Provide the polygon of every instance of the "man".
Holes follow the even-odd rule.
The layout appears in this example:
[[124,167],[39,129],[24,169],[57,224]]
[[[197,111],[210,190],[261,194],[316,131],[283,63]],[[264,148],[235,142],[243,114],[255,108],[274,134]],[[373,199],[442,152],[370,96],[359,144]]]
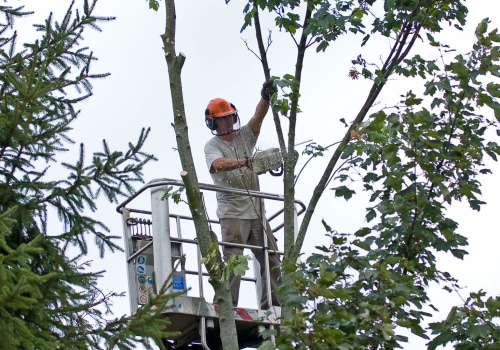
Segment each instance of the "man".
[[[276,90],[271,79],[262,85],[261,98],[252,117],[247,124],[240,128],[240,122],[236,107],[231,103],[221,98],[217,98],[210,101],[205,112],[205,119],[207,126],[215,136],[207,142],[204,148],[207,164],[215,185],[256,191],[260,190],[258,176],[253,172],[252,157],[264,118],[268,112],[270,98]],[[269,225],[262,214],[261,199],[253,196],[224,193],[217,193],[217,215],[220,221],[222,238],[223,242],[253,245],[263,247],[265,237],[268,246],[273,250],[278,250]],[[279,269],[280,260],[276,254],[269,254],[269,262],[272,297],[272,305],[279,306],[279,301],[275,292],[280,274]],[[265,255],[263,249],[254,249],[253,252],[260,265],[260,271],[262,284],[261,309],[269,309],[265,268]],[[232,274],[229,281],[232,295],[232,302],[234,307],[238,305],[239,291],[241,277]],[[224,259],[227,260],[231,254],[243,255],[243,248],[223,246]]]

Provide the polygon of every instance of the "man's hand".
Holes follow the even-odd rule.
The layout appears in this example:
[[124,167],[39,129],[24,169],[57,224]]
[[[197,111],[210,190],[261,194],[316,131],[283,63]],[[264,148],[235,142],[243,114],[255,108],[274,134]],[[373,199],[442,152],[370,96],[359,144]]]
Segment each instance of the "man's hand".
[[245,164],[244,164],[249,170],[253,171],[253,158],[249,157],[245,157]]
[[277,88],[274,85],[275,78],[271,78],[264,83],[261,92],[261,96],[266,102],[270,102],[270,100],[273,94],[277,92]]

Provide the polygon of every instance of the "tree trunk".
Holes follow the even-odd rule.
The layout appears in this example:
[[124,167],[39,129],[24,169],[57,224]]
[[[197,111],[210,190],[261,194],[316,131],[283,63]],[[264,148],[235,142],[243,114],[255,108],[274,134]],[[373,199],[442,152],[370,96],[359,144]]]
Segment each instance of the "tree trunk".
[[162,36],[166,61],[168,66],[172,104],[174,117],[174,126],[179,154],[183,170],[181,176],[185,186],[188,201],[195,227],[200,251],[203,258],[207,259],[205,264],[210,277],[210,282],[214,288],[218,305],[221,340],[223,349],[230,350],[238,349],[238,342],[230,289],[228,280],[222,279],[223,262],[218,248],[217,241],[217,237],[210,229],[204,208],[189,141],[182,90],[181,71],[186,57],[181,53],[176,56],[175,49],[175,31],[176,17],[174,0],[166,0],[166,27],[165,32]]

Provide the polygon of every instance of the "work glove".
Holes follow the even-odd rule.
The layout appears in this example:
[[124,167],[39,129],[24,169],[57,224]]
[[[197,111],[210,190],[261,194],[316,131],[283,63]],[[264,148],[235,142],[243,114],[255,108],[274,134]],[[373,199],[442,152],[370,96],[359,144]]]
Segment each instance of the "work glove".
[[277,92],[277,89],[275,85],[274,84],[275,79],[274,78],[270,78],[272,79],[269,79],[264,83],[261,91],[261,95],[263,99],[267,102],[270,102],[270,100],[273,94]]

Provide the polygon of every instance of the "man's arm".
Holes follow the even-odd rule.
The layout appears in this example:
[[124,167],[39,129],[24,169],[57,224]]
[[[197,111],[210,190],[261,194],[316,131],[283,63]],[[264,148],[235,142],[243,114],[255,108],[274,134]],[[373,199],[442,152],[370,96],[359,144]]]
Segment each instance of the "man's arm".
[[276,93],[278,88],[274,85],[275,79],[271,78],[266,81],[263,85],[261,91],[261,99],[257,105],[255,113],[253,117],[249,120],[248,125],[253,132],[254,136],[258,136],[260,132],[261,127],[263,120],[267,113],[269,108],[270,102],[272,95]]
[[254,135],[254,136],[258,136],[260,133],[261,126],[264,119],[269,109],[269,102],[267,102],[262,98],[261,98],[256,108],[255,114],[253,116],[249,121],[248,124]]
[[250,158],[235,159],[231,158],[221,158],[214,159],[210,168],[211,173],[223,171],[229,171],[244,167],[245,166],[252,170],[253,170],[252,159]]
[[209,168],[209,172],[212,173],[224,171],[231,171],[239,168],[246,167],[252,170],[253,168],[252,163],[252,159],[243,157],[241,158],[226,158],[213,142],[209,141],[205,146],[204,151],[207,164]]

